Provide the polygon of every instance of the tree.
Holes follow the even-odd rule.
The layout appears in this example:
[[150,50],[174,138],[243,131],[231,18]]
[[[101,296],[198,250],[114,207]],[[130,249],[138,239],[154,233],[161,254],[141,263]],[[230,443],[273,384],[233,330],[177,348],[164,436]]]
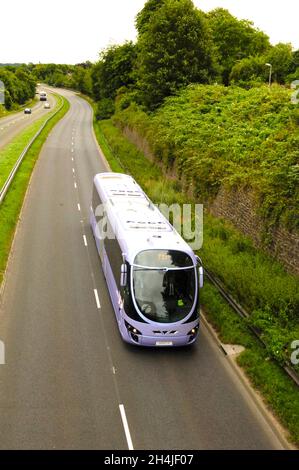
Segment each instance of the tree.
[[35,92],[35,81],[31,74],[28,71],[26,67],[22,66],[16,67],[0,67],[0,80],[4,83],[5,89],[5,107],[10,110],[14,105],[19,104],[23,104],[30,99],[34,98]]
[[81,64],[75,66],[71,75],[70,82],[70,86],[75,89],[87,95],[91,95],[92,93],[92,88],[91,71],[90,67]]
[[138,33],[141,34],[145,31],[147,27],[150,22],[151,18],[155,12],[165,4],[165,0],[148,0],[141,11],[137,14],[135,23]]
[[254,57],[245,58],[235,64],[231,71],[229,79],[231,83],[232,83],[247,87],[254,86],[260,83],[264,83],[268,80],[269,74],[269,70],[265,67],[266,60],[264,56],[256,56]]
[[273,80],[277,81],[278,83],[283,84],[286,82],[288,74],[290,74],[292,69],[293,61],[292,46],[289,44],[280,43],[270,49],[266,57],[267,61],[272,64],[273,76]]
[[114,99],[118,89],[124,86],[131,86],[134,82],[134,78],[133,69],[136,58],[136,46],[131,42],[127,42],[124,44],[119,46],[115,45],[101,52],[100,56],[100,60],[93,68],[91,73],[92,87],[94,98],[98,101],[104,98]]
[[181,87],[193,82],[208,83],[215,75],[214,50],[205,16],[202,12],[195,8],[191,0],[163,0],[160,6],[153,0],[149,0],[142,11],[137,15],[137,25],[140,32],[137,44],[138,55],[137,60],[137,84],[140,91],[141,102],[149,109],[153,109],[159,105],[165,97],[175,93]]
[[229,11],[218,7],[207,14],[208,21],[212,31],[212,35],[214,43],[217,49],[219,63],[222,70],[222,80],[225,85],[229,85],[229,75],[236,62],[250,56],[255,56],[264,54],[270,47],[269,37],[254,27],[252,22],[245,20],[239,20],[229,13]]

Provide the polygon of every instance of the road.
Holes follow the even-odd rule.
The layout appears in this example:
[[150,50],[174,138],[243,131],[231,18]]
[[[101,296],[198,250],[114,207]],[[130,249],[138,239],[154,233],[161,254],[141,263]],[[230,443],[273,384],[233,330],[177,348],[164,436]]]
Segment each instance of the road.
[[53,95],[49,95],[48,100],[51,106],[51,109],[44,109],[45,102],[41,102],[39,101],[36,105],[32,107],[32,115],[25,115],[24,111],[7,116],[0,119],[0,150],[6,146],[11,140],[27,127],[43,116],[44,114],[49,113],[54,106],[56,101]]
[[[47,140],[35,169],[20,220],[2,294],[0,317],[0,337],[6,344],[6,364],[0,366],[0,449],[128,449],[132,445],[136,449],[274,449],[282,447],[274,434],[233,372],[227,360],[207,331],[203,328],[198,342],[193,348],[179,349],[143,349],[125,344],[120,337],[88,221],[93,175],[107,169],[93,137],[91,108],[85,101],[71,92],[61,91],[71,102],[70,110],[54,129]],[[100,304],[96,302],[94,288],[98,293]]]

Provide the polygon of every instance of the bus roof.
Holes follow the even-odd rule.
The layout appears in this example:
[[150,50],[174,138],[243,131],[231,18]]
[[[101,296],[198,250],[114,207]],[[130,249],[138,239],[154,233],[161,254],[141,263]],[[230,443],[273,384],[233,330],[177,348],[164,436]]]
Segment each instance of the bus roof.
[[94,183],[101,198],[105,206],[110,222],[114,228],[119,243],[129,262],[133,263],[137,253],[144,250],[162,249],[183,251],[192,256],[194,263],[196,263],[193,252],[189,246],[182,238],[163,215],[157,207],[151,202],[142,189],[131,176],[119,173],[100,173],[95,176]]

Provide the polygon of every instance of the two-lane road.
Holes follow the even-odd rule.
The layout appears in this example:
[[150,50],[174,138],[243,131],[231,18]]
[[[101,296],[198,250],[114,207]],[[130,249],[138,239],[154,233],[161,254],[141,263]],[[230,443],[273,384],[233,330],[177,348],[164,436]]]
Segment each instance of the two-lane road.
[[32,114],[24,114],[24,111],[11,115],[4,117],[0,119],[0,150],[10,143],[10,141],[27,127],[39,119],[45,114],[50,112],[55,105],[56,101],[53,95],[48,95],[48,102],[50,103],[51,109],[44,109],[45,102],[43,101],[39,102],[32,107]]
[[43,449],[47,448],[94,449],[172,449],[266,449],[281,448],[277,439],[233,373],[228,362],[204,328],[197,344],[193,348],[170,350],[142,349],[123,344],[119,334],[88,220],[93,177],[97,172],[106,171],[106,166],[100,155],[92,133],[92,113],[89,104],[71,92],[61,91],[71,102],[70,110],[54,129],[45,144],[33,175],[15,240],[13,255],[10,261],[0,309],[0,337],[6,345],[6,365],[0,366],[0,448]]

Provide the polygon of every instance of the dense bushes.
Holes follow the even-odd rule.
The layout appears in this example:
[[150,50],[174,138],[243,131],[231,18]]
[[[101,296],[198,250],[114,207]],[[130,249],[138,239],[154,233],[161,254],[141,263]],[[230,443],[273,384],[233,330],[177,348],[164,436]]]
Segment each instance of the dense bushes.
[[136,105],[131,105],[127,109],[118,111],[113,121],[121,127],[127,126],[135,129],[146,138],[156,158],[168,169],[175,167],[176,174],[183,176],[187,186],[193,188],[193,193],[204,202],[215,196],[221,186],[240,188],[251,187],[256,194],[258,211],[267,224],[275,224],[280,223],[291,229],[299,226],[299,222],[297,217],[298,203],[299,174],[298,170],[299,156],[298,107],[291,104],[290,91],[274,85],[271,90],[264,86],[247,90],[235,87],[193,85],[181,91],[177,96],[166,99],[164,105],[151,115],[146,114]]

